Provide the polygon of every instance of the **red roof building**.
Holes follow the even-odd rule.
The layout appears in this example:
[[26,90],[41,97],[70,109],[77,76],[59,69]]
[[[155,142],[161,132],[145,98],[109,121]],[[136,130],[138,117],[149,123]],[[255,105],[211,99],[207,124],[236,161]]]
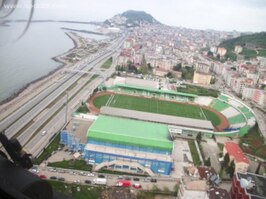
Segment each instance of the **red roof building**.
[[230,162],[233,161],[234,161],[235,165],[235,172],[243,172],[243,173],[247,172],[249,164],[249,161],[239,146],[239,145],[233,142],[226,142],[224,145],[224,149],[223,153],[224,157],[228,152],[230,158]]

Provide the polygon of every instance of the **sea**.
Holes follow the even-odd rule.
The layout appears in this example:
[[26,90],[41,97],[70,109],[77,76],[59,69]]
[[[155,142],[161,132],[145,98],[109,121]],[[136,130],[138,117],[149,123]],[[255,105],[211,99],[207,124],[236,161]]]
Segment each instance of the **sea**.
[[[26,22],[12,22],[0,27],[0,102],[8,98],[19,91],[29,83],[37,79],[46,75],[50,72],[63,65],[51,59],[66,52],[74,47],[73,41],[65,34],[68,30],[63,30],[62,27],[80,30],[94,30],[98,27],[94,25],[82,23],[58,22],[47,22],[35,22],[31,23],[29,28],[23,37],[18,40],[17,39],[26,27]],[[76,32],[82,36],[98,40],[105,39],[105,36]]]

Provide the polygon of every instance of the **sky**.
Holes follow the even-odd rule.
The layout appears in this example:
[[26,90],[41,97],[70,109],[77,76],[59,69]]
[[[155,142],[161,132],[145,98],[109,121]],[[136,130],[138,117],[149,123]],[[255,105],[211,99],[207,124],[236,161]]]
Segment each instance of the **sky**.
[[[43,19],[91,21],[103,21],[106,19],[110,18],[116,14],[121,13],[127,10],[141,10],[151,14],[154,18],[163,23],[169,25],[198,29],[210,29],[230,31],[235,30],[244,32],[249,31],[255,32],[266,31],[266,0],[184,0],[102,0],[36,0],[36,3],[34,13],[34,19]],[[19,4],[10,18],[26,18],[29,9],[23,6],[30,2],[30,0],[19,0]]]

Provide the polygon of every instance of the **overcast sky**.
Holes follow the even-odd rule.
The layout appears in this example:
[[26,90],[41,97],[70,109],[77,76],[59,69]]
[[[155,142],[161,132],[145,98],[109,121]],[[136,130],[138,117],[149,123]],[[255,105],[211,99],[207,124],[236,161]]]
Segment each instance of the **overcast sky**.
[[[89,21],[93,20],[102,21],[113,16],[114,15],[130,9],[137,10],[142,10],[148,12],[159,21],[165,24],[199,29],[211,29],[231,31],[231,30],[246,31],[266,31],[266,0],[35,0],[37,2],[34,13],[34,19],[74,20]],[[21,18],[28,10],[25,8],[17,8],[12,17]],[[28,2],[30,0],[19,0],[20,4]]]

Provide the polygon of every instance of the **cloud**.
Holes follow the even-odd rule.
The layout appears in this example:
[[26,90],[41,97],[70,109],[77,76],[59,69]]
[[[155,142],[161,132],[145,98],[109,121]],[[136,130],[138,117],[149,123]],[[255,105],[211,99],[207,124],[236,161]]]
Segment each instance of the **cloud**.
[[[38,0],[36,5],[50,5],[50,8],[36,8],[34,18],[37,19],[51,19],[74,20],[89,21],[93,20],[102,21],[113,16],[114,15],[125,11],[129,9],[143,10],[153,15],[157,20],[169,25],[181,26],[185,27],[203,29],[233,30],[235,29],[241,31],[259,31],[266,30],[266,0],[192,0],[166,0],[111,0],[74,0]],[[25,0],[21,2],[27,2],[30,0]]]

